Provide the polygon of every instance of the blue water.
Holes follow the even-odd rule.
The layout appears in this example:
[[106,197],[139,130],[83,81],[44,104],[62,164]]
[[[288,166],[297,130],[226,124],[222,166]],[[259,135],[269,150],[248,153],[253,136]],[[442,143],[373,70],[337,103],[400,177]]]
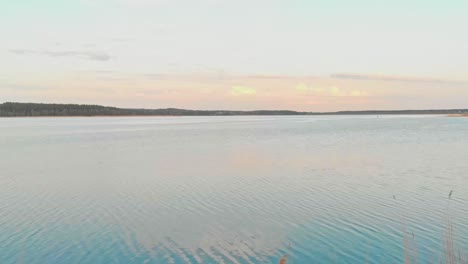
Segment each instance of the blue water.
[[[418,255],[419,263],[444,260],[443,245],[448,218],[453,222],[455,245],[468,249],[468,118],[451,118],[440,116],[396,116],[264,117],[251,116],[247,117],[190,117],[34,118],[0,119],[0,264],[19,263],[35,264],[68,263],[102,264],[117,263],[277,263],[285,253],[291,263],[403,263],[405,234]],[[448,199],[449,190],[453,190],[452,199]]]

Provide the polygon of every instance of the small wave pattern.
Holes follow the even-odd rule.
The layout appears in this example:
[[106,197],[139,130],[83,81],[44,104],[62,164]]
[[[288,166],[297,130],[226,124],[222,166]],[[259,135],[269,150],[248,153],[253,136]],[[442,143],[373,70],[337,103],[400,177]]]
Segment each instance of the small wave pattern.
[[445,258],[447,223],[453,226],[451,238],[455,248],[468,245],[468,162],[468,124],[467,120],[432,116],[415,117],[395,116],[389,118],[347,116],[335,117],[269,117],[152,117],[0,119],[0,264],[86,263],[134,263],[236,263],[406,263],[408,246],[420,263],[437,263]]

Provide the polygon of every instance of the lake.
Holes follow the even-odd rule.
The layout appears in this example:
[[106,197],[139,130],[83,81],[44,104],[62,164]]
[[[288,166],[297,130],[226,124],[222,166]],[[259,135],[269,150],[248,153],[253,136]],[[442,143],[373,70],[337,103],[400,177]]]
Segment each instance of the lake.
[[417,253],[420,264],[445,258],[442,252],[448,218],[453,223],[455,245],[464,246],[464,254],[468,254],[468,119],[437,116],[244,116],[240,117],[105,117],[83,118],[22,118],[0,119],[0,264],[25,263],[29,264],[62,263],[106,264],[113,263],[277,263],[283,255],[288,254],[288,263],[404,263],[405,236]]

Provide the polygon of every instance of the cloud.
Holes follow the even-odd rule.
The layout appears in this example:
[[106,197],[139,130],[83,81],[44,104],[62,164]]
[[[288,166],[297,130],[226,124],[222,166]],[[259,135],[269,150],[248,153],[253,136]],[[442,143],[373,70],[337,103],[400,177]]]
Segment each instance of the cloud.
[[162,93],[160,90],[148,89],[140,89],[135,92],[135,96],[138,97],[146,97],[150,96],[159,95]]
[[301,92],[305,92],[309,91],[309,87],[307,85],[303,83],[299,83],[295,88],[297,91]]
[[29,91],[32,90],[46,90],[47,88],[48,87],[37,85],[24,84],[8,83],[4,83],[0,82],[0,88],[4,89],[21,90]]
[[52,57],[73,57],[82,58],[95,61],[107,61],[111,59],[111,57],[107,54],[103,52],[91,51],[46,51],[48,50],[42,51],[35,50],[17,49],[13,49],[9,51],[11,52],[20,55],[30,55],[28,54],[36,55],[42,55]]
[[280,75],[271,75],[261,74],[257,74],[255,75],[250,75],[246,76],[246,78],[251,79],[285,79],[289,80],[300,79],[310,79],[315,77],[309,76],[298,76]]
[[[217,81],[221,80],[228,81],[264,81],[291,80],[295,81],[300,80],[308,80],[317,79],[317,77],[311,76],[304,76],[282,75],[253,74],[249,75],[240,75],[230,74],[222,70],[206,70],[202,71],[198,71],[186,73],[176,72],[170,73],[148,73],[143,75],[146,77],[152,79],[173,79],[175,78],[179,79],[204,80],[212,80]],[[174,62],[171,66],[175,66]]]
[[336,86],[324,87],[310,87],[308,86],[304,83],[298,83],[300,84],[296,85],[295,90],[301,93],[302,93],[315,96],[322,96],[345,97],[362,97],[369,96],[369,95],[366,91],[357,89],[346,89],[340,88]]
[[385,81],[408,82],[431,83],[437,84],[437,83],[441,84],[445,83],[446,84],[458,84],[467,83],[462,81],[456,80],[449,80],[432,78],[422,77],[390,75],[370,74],[363,74],[341,73],[333,74],[332,73],[331,78],[338,79],[364,80],[377,81]]
[[258,92],[253,88],[245,86],[233,86],[231,90],[230,94],[236,96],[247,95],[254,95]]

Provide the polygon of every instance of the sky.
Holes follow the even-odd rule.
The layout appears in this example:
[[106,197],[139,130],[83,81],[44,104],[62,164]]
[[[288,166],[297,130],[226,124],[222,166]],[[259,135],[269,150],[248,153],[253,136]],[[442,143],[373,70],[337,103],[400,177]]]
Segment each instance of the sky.
[[123,107],[248,110],[263,109],[285,109],[305,111],[321,111],[391,109],[468,108],[468,1],[463,0],[269,0],[15,0],[0,0],[0,101],[96,104]]

